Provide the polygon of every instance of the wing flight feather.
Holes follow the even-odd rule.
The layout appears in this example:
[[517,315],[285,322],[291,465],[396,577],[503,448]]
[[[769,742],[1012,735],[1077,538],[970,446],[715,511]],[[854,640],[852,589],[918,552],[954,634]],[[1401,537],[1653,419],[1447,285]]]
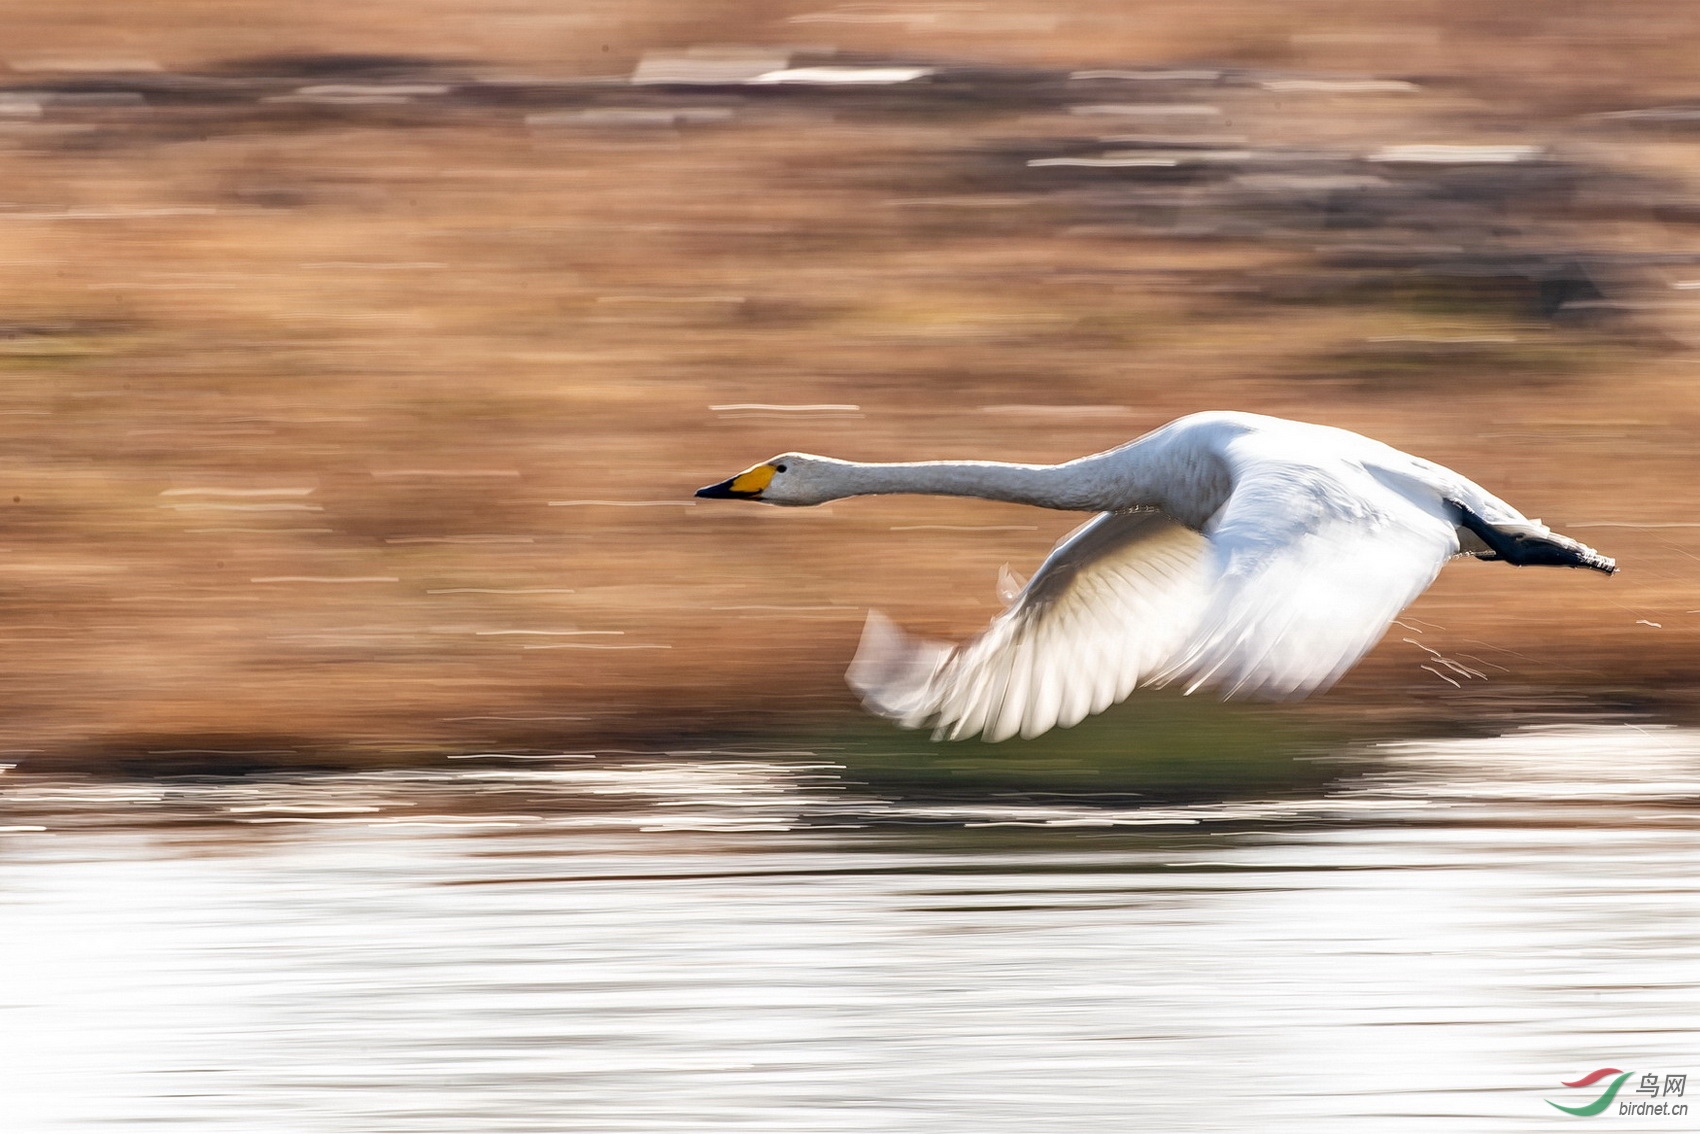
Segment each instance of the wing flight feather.
[[1190,640],[1207,607],[1213,573],[1208,540],[1157,511],[1105,513],[1065,537],[1013,602],[980,636],[957,648],[908,638],[881,614],[873,613],[847,678],[872,709],[909,727],[932,727],[939,738],[1034,736],[1058,724],[1069,726],[1123,698],[1168,663]]

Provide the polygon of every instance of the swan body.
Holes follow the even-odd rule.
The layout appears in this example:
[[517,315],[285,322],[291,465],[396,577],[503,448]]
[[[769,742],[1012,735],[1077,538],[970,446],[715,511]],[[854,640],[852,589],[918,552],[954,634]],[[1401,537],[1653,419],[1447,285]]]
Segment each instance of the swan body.
[[966,460],[871,465],[793,452],[776,457],[696,494],[800,507],[856,495],[906,493],[977,497],[1100,514],[1063,539],[1009,605],[977,638],[957,646],[914,640],[873,611],[847,678],[870,709],[905,726],[932,728],[936,739],[1030,737],[1075,723],[1125,698],[1137,687],[1182,683],[1188,692],[1209,687],[1228,697],[1296,698],[1329,687],[1379,640],[1395,617],[1430,584],[1447,558],[1462,553],[1524,565],[1574,566],[1614,573],[1615,562],[1527,517],[1458,473],[1350,431],[1241,412],[1205,412],[1183,417],[1120,447],[1053,466]]

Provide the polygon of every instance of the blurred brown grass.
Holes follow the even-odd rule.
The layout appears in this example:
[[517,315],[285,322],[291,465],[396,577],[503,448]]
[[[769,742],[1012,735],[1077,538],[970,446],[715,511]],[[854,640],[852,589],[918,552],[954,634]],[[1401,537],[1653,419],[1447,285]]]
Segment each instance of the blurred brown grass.
[[[1289,242],[1093,234],[1030,193],[971,187],[954,155],[1024,137],[1102,132],[1063,109],[889,115],[776,101],[700,126],[580,128],[527,124],[523,107],[465,104],[446,110],[91,106],[0,123],[0,672],[0,756],[39,763],[262,750],[285,762],[402,760],[447,748],[594,743],[779,727],[851,706],[840,676],[868,605],[932,634],[966,635],[992,615],[998,565],[1028,570],[1078,517],[975,502],[890,498],[798,511],[691,504],[690,490],[786,448],[871,460],[966,456],[1055,461],[1113,445],[1192,409],[1241,408],[1346,426],[1451,465],[1623,562],[1618,578],[1455,565],[1321,711],[1464,712],[1473,692],[1689,700],[1700,672],[1699,530],[1696,513],[1696,356],[1655,311],[1627,329],[1556,325],[1516,301],[1429,305],[1397,294],[1272,303],[1262,283],[1306,274],[1310,252]],[[211,4],[66,3],[8,15],[8,86],[144,67],[211,74],[240,56],[376,53],[454,58],[460,75],[626,75],[643,51],[706,42],[821,44],[887,56],[1070,66],[1217,63],[1426,78],[1415,95],[1285,97],[1239,108],[1232,129],[1259,142],[1293,145],[1553,141],[1578,115],[1688,97],[1700,16],[1681,3],[1551,4],[1521,15],[1441,0],[1375,10],[1344,3],[864,5],[746,4]],[[1621,166],[1688,186],[1696,168],[1683,138],[1644,134],[1577,143]],[[1554,237],[1643,252],[1689,248],[1686,225],[1651,213]],[[1427,646],[1489,674],[1459,691],[1431,670]],[[714,411],[740,403],[856,405],[854,413]],[[1385,343],[1488,343],[1440,352]]]

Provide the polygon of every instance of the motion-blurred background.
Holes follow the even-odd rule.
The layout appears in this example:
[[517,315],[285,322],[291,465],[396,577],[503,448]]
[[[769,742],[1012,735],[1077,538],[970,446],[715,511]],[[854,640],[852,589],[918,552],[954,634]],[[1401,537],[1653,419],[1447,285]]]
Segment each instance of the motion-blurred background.
[[1458,564],[1317,712],[1455,716],[1513,700],[1575,698],[1684,704],[1700,679],[1696,420],[1700,420],[1700,10],[1682,0],[1490,6],[1456,0],[1205,0],[874,3],[556,0],[299,3],[65,0],[6,12],[0,61],[0,759],[39,766],[116,761],[135,767],[389,761],[493,745],[548,748],[785,727],[853,707],[840,676],[869,605],[931,635],[967,635],[995,612],[998,567],[1029,571],[1078,517],[978,502],[888,498],[793,511],[692,501],[691,490],[788,448],[863,459],[1065,459],[1118,443],[1193,409],[1238,408],[1346,426],[1443,462],[1622,562],[1619,577]]

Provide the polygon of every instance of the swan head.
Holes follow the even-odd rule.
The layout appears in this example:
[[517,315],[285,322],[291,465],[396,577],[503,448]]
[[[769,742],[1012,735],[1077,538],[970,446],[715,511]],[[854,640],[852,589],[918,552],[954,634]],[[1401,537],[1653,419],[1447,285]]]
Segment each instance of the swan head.
[[845,495],[837,487],[834,474],[842,462],[807,454],[786,453],[754,466],[722,482],[699,489],[694,496],[713,499],[742,499],[786,506],[803,506],[819,504]]

